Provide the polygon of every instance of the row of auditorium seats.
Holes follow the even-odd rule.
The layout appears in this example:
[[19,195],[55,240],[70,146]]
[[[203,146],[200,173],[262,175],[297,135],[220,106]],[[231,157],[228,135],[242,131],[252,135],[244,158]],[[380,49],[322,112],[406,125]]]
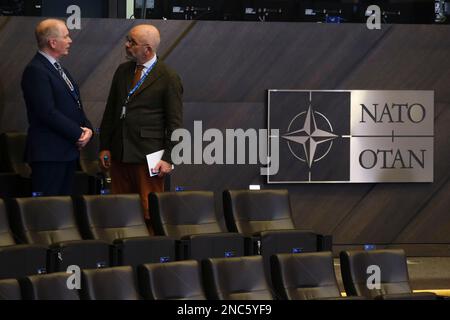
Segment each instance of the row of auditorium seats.
[[139,197],[135,195],[123,195],[119,196],[84,196],[79,203],[89,203],[83,206],[92,210],[81,211],[75,210],[76,206],[70,197],[17,198],[8,201],[9,215],[7,216],[4,203],[0,201],[0,262],[0,278],[15,277],[39,273],[65,271],[69,265],[77,265],[81,268],[98,268],[116,265],[134,265],[151,262],[158,262],[163,258],[167,260],[175,260],[175,240],[168,237],[151,237],[145,223]]
[[[25,151],[27,134],[20,132],[9,132],[0,134],[0,196],[5,197],[25,197],[31,195],[31,169],[25,161]],[[75,175],[74,186],[74,194],[78,195],[85,194],[95,194],[100,193],[101,184],[105,182],[105,177],[99,169],[97,157],[99,145],[98,135],[94,135],[90,143],[82,151],[80,155],[80,160],[78,164],[78,169]]]
[[[268,268],[270,255],[277,253],[290,253],[324,251],[332,249],[332,236],[318,234],[310,230],[300,230],[295,227],[290,205],[289,194],[287,190],[226,190],[223,194],[223,202],[224,216],[215,212],[214,197],[213,192],[201,192],[153,193],[149,195],[150,213],[156,234],[170,236],[181,240],[177,256],[187,258],[203,259],[208,257],[235,256],[259,254],[263,256],[265,267]],[[203,253],[208,248],[210,252],[206,257]]]
[[331,250],[331,239],[308,230],[295,230],[287,190],[270,190],[252,191],[224,191],[225,217],[215,212],[214,195],[211,191],[150,193],[151,215],[156,236],[151,236],[144,221],[139,195],[113,195],[101,196],[17,198],[8,200],[6,205],[0,199],[0,278],[12,278],[39,273],[65,271],[69,265],[77,265],[84,269],[123,265],[135,266],[146,263],[193,259],[199,260],[217,257],[233,257],[258,254],[263,255],[265,268],[268,269],[270,256],[276,253],[287,253],[310,252]]
[[[0,134],[0,197],[24,197],[31,196],[31,168],[25,161],[25,151],[27,134],[20,132],[8,132]],[[99,146],[99,135],[95,133],[87,146],[81,150],[77,170],[75,176],[73,190],[74,195],[100,194],[109,190],[111,186],[111,181],[108,175],[100,169],[98,160]],[[165,176],[165,190],[170,190],[170,175]]]
[[[0,299],[63,300],[76,300],[80,299],[97,300],[133,300],[142,299],[165,300],[169,299],[198,300],[208,299],[213,300],[294,300],[329,299],[335,300],[394,299],[434,300],[439,298],[432,293],[413,293],[409,285],[408,273],[403,250],[380,250],[372,252],[356,251],[341,252],[341,263],[345,289],[349,296],[342,297],[336,279],[331,252],[288,254],[279,254],[271,256],[271,268],[273,287],[268,283],[264,274],[263,260],[261,256],[226,258],[211,258],[201,261],[191,260],[163,263],[157,263],[140,265],[137,269],[127,266],[100,269],[82,270],[81,279],[77,279],[71,274],[62,272],[44,275],[36,275],[18,279],[0,280]],[[377,263],[382,271],[380,288],[369,289],[366,284],[367,276],[364,271],[373,263]],[[80,287],[74,287],[79,280]]]

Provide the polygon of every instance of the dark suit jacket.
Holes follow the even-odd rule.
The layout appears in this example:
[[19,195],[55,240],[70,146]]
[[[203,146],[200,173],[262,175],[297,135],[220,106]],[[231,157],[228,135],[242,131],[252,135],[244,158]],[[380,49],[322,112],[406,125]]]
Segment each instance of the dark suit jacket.
[[127,163],[145,163],[147,154],[164,149],[163,160],[171,163],[171,152],[174,144],[170,140],[173,131],[182,126],[182,98],[183,88],[179,76],[158,59],[156,64],[140,87],[130,99],[125,119],[120,119],[123,104],[130,89],[136,66],[136,62],[127,62],[120,65],[114,75],[105,111],[103,117],[100,130],[100,150],[111,150],[113,160],[117,160]]
[[[55,67],[41,54],[37,53],[24,70],[21,84],[26,105],[29,125],[25,158],[28,162],[49,161],[71,161],[79,158],[79,152],[76,143],[82,133],[81,127],[92,127],[85,115],[83,109],[79,107],[77,100]],[[74,86],[76,94],[80,97],[79,88],[66,70],[64,71]]]

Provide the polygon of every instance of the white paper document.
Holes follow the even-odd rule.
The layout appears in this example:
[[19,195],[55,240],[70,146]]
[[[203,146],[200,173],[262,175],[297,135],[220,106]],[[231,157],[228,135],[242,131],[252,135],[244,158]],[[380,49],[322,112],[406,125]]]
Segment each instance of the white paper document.
[[149,172],[151,177],[156,176],[160,173],[159,172],[153,173],[152,170],[162,158],[163,154],[164,154],[164,150],[159,150],[146,156]]

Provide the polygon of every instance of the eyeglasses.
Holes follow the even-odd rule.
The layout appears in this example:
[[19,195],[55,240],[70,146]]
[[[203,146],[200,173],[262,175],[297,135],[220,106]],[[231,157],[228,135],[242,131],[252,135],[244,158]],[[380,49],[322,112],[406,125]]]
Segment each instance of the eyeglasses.
[[131,47],[136,46],[145,46],[150,47],[150,45],[148,44],[140,44],[136,43],[136,41],[129,36],[127,36],[125,37],[126,43],[130,43]]

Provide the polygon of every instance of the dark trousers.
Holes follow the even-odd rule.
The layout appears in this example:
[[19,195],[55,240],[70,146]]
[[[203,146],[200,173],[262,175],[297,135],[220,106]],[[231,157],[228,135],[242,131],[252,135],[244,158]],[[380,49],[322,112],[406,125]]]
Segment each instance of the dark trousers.
[[31,165],[32,172],[31,176],[32,182],[32,191],[35,195],[44,196],[50,196],[71,195],[76,167],[76,160],[72,161],[66,162],[32,162]]

